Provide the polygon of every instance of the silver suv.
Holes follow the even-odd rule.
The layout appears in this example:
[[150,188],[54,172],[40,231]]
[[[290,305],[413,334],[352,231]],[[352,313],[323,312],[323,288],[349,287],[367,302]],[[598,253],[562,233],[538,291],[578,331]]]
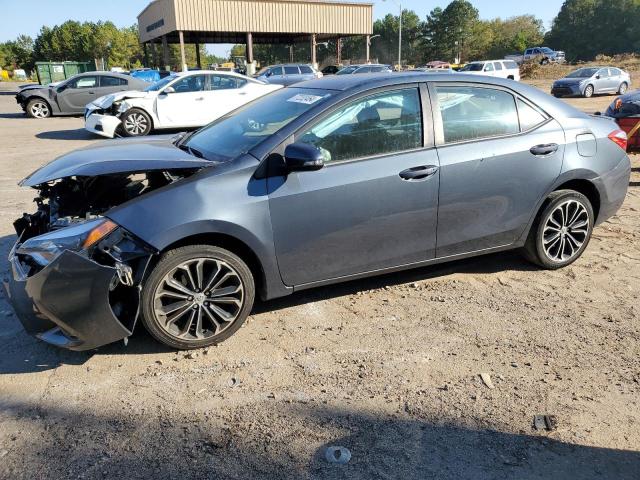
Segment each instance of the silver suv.
[[283,64],[265,67],[256,74],[255,78],[271,84],[278,84],[288,86],[302,81],[311,80],[323,77],[322,73],[315,70],[311,65],[305,64]]

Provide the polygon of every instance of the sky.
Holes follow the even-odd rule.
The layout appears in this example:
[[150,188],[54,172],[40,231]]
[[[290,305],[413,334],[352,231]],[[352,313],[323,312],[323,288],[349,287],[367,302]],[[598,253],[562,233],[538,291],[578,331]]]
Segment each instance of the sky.
[[[67,20],[88,21],[110,20],[119,27],[129,26],[136,22],[137,16],[148,4],[149,0],[28,0],[23,4],[14,0],[0,0],[0,12],[2,12],[2,27],[0,31],[0,41],[14,40],[19,34],[26,34],[35,38],[43,25],[51,26],[62,23]],[[499,17],[505,18],[525,14],[533,14],[543,20],[546,28],[550,28],[551,23],[561,7],[563,0],[522,0],[518,1],[492,0],[469,0],[479,10],[481,18],[488,19]],[[424,20],[432,9],[438,6],[444,8],[450,0],[406,0],[401,2],[403,9],[412,9]],[[396,0],[374,0],[374,19],[382,18],[389,13],[397,15],[399,10]],[[221,56],[227,56],[230,45],[209,45],[207,50]]]

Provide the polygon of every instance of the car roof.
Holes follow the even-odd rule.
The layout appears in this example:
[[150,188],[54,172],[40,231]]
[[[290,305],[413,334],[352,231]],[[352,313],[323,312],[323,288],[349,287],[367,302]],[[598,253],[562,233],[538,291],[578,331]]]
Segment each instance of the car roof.
[[293,66],[299,66],[303,65],[306,66],[310,66],[310,64],[306,63],[287,63],[283,64],[276,64],[267,66],[266,68],[280,67]]

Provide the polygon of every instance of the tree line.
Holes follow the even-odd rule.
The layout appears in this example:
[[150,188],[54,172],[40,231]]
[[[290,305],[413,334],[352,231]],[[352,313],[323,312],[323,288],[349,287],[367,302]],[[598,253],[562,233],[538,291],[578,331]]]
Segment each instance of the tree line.
[[[453,0],[444,8],[435,8],[423,20],[412,10],[402,11],[402,61],[407,64],[420,65],[432,60],[452,61],[457,58],[463,62],[486,58],[502,58],[505,54],[521,52],[527,47],[545,44],[553,48],[564,50],[569,60],[590,60],[600,53],[609,55],[640,51],[640,0],[565,0],[549,31],[545,32],[543,21],[530,14],[504,19],[483,20],[471,2],[467,0]],[[141,67],[144,61],[144,52],[138,41],[137,26],[118,28],[111,22],[84,22],[69,21],[54,27],[43,27],[35,39],[21,34],[16,40],[0,43],[0,67],[32,69],[35,61],[105,61],[106,65],[127,68]],[[374,22],[370,57],[384,63],[397,63],[399,16],[390,14]],[[309,42],[292,45],[255,45],[254,56],[263,64],[287,61],[292,57],[296,61],[309,61]],[[364,38],[354,37],[342,39],[342,59],[364,60],[366,48]],[[335,61],[336,40],[318,44],[317,56],[321,63]],[[179,45],[170,45],[170,64],[173,69],[180,66]],[[224,61],[207,53],[202,45],[201,56],[203,65]],[[195,66],[195,47],[191,45],[186,47],[187,63]],[[155,65],[163,65],[160,49],[156,49],[156,57],[150,60]],[[243,54],[244,46],[237,45],[232,49],[231,55]]]

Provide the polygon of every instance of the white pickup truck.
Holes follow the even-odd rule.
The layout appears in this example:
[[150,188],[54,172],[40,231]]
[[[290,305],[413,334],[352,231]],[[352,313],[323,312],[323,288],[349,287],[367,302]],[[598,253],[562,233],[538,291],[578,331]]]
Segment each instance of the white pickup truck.
[[519,64],[521,64],[526,61],[530,61],[535,60],[542,64],[551,63],[561,63],[565,62],[565,51],[555,51],[547,47],[533,47],[525,50],[524,54],[509,55],[505,56],[505,59],[514,61]]

